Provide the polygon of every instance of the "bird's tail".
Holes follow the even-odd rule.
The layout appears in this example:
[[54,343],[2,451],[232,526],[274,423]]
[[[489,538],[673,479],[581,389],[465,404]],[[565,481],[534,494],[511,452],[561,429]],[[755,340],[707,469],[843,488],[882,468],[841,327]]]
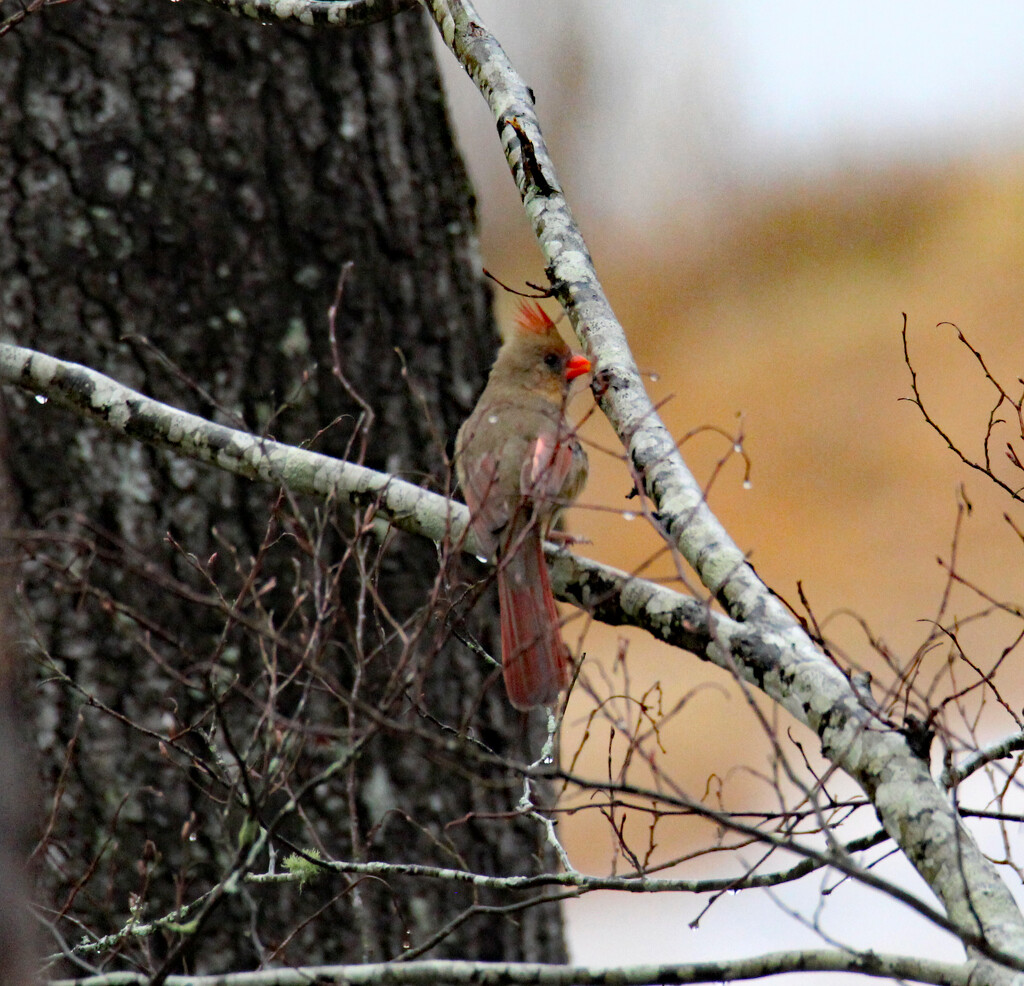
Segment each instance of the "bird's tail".
[[551,705],[557,700],[559,692],[568,685],[571,667],[569,653],[560,633],[560,621],[552,593],[538,523],[534,520],[524,526],[513,521],[507,544],[508,554],[499,560],[498,575],[503,671],[508,697],[515,709],[527,710],[540,705]]

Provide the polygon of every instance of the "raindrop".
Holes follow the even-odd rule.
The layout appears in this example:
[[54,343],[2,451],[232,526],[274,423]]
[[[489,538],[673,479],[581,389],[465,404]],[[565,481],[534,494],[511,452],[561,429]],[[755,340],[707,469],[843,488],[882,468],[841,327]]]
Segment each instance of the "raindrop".
[[631,521],[636,519],[637,515],[636,513],[629,511],[625,511],[622,513],[622,517],[624,520]]
[[544,764],[549,765],[554,763],[554,758],[549,755],[544,757],[543,757],[541,762]]
[[658,382],[660,379],[660,374],[656,372],[649,373],[649,378],[651,382]]
[[485,565],[488,561],[488,557],[482,555],[478,555],[474,557],[476,557],[478,561]]
[[748,490],[752,489],[752,482],[748,479],[742,483],[744,490]]
[[488,422],[491,424],[497,424],[499,420],[497,414],[492,414],[488,416]]
[[738,442],[734,444],[733,449],[735,453],[739,454],[743,452],[742,445]]
[[48,396],[41,394],[35,395],[35,400],[38,404],[42,405],[48,403]]

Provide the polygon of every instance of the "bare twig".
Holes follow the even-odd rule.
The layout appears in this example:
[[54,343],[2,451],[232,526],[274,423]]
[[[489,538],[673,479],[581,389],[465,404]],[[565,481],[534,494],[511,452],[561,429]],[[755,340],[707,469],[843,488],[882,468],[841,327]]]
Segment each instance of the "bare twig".
[[356,461],[362,464],[365,460],[368,440],[375,418],[375,414],[372,408],[348,379],[343,370],[343,360],[338,343],[336,322],[342,300],[345,283],[355,263],[350,260],[342,265],[336,285],[335,298],[328,312],[329,338],[332,360],[332,372],[348,394],[360,407],[360,416],[356,426],[356,434],[360,436],[360,450]]
[[[1024,438],[1024,398],[1013,399],[992,375],[979,351],[970,344],[959,329],[951,323],[941,323],[953,326],[959,339],[978,361],[986,378],[997,391],[998,398],[990,412],[983,445],[983,461],[977,461],[963,452],[959,445],[937,421],[926,408],[918,385],[917,373],[909,354],[907,334],[907,317],[904,312],[902,333],[904,360],[911,375],[912,398],[903,398],[918,407],[925,421],[945,442],[947,446],[965,465],[986,476],[1015,500],[1024,502],[1024,486],[1013,487],[994,473],[991,459],[990,446],[995,426],[1003,422],[995,416],[1004,402],[1015,410],[1019,427]],[[1013,447],[1008,444],[1008,457],[1017,467],[1021,468]]]

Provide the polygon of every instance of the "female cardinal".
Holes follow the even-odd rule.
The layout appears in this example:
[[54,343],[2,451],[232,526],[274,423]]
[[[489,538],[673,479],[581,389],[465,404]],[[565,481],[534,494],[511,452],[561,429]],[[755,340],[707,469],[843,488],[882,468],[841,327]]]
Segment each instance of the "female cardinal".
[[496,554],[504,680],[510,703],[519,710],[552,704],[569,680],[569,653],[562,639],[541,543],[559,510],[578,495],[587,479],[588,459],[564,415],[570,382],[592,369],[587,357],[572,353],[540,306],[522,305],[515,330],[500,350],[482,396],[457,435],[455,459],[459,481],[470,511],[470,523],[483,551]]

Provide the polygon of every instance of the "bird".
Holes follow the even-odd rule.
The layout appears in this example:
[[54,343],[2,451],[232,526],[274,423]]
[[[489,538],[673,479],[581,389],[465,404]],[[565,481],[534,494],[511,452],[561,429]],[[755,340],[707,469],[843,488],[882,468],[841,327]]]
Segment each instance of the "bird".
[[590,359],[569,349],[540,305],[521,304],[513,330],[500,349],[479,400],[457,434],[455,446],[456,474],[470,513],[470,525],[483,552],[496,559],[500,617],[503,677],[510,704],[520,711],[553,704],[570,681],[571,660],[562,636],[543,551],[543,543],[560,511],[580,494],[588,476],[588,458],[565,414],[571,382],[591,371]]

